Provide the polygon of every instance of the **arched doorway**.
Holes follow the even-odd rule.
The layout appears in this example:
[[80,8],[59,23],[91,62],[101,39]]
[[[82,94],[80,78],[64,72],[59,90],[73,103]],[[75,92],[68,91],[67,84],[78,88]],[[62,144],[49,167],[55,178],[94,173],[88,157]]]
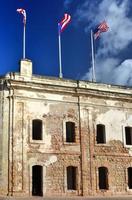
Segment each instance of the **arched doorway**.
[[39,165],[36,165],[32,167],[32,195],[35,196],[43,196],[43,167]]
[[72,166],[68,166],[67,169],[67,190],[76,190],[77,188],[77,167]]
[[129,189],[132,189],[132,167],[130,167],[127,169],[128,175],[128,185]]
[[100,191],[102,189],[108,190],[109,186],[108,185],[108,169],[105,167],[99,167],[98,171],[99,169],[99,187]]

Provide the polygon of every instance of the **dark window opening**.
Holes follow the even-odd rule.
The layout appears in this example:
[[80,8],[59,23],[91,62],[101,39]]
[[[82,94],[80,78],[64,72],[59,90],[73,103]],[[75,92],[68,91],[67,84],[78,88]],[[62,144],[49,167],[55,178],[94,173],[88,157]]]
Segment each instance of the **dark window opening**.
[[106,143],[106,139],[105,130],[105,126],[101,124],[98,124],[97,127],[97,131],[96,138],[97,144],[103,143],[101,144]]
[[35,196],[43,196],[43,180],[42,176],[43,178],[43,173],[42,166],[36,165],[32,167],[32,195]]
[[76,178],[77,168],[72,166],[68,166],[70,167],[67,167],[67,189],[70,190],[76,190],[76,184],[77,186],[76,181],[77,181]]
[[38,120],[37,118],[37,120],[33,120],[32,123],[32,139],[35,140],[42,140],[42,120]]
[[100,167],[99,170],[99,189],[103,189],[108,190],[108,169],[105,167]]
[[125,127],[125,135],[126,141],[126,145],[132,145],[132,127]]
[[128,170],[128,185],[129,189],[132,189],[132,167],[129,167]]
[[75,123],[73,122],[66,122],[66,142],[75,142]]

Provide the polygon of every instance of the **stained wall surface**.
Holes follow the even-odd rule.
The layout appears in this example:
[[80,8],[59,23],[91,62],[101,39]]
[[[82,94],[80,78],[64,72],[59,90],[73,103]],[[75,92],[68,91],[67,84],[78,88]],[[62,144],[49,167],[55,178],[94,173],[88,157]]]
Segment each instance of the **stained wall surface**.
[[[128,176],[128,168],[132,169],[132,144],[127,145],[126,138],[125,127],[132,127],[132,89],[122,87],[103,84],[93,83],[82,81],[74,81],[70,80],[37,76],[33,76],[30,62],[30,70],[24,69],[20,69],[20,74],[12,73],[5,76],[5,78],[1,78],[0,105],[0,168],[0,195],[27,196],[33,196],[33,166],[41,166],[42,171],[41,184],[42,196],[49,196],[57,195],[68,196],[90,196],[103,195],[103,196],[132,194],[132,190],[129,186],[128,182],[132,175],[131,172]],[[75,142],[66,142],[66,122],[71,122],[75,124]],[[42,138],[38,140],[33,139],[33,120],[40,120],[42,123]],[[101,143],[97,143],[97,124],[105,125],[105,142]],[[67,167],[72,167],[75,171],[71,176],[75,183],[74,189],[69,189],[67,178]],[[99,176],[99,168],[107,169],[106,179],[107,183],[107,188],[100,189],[100,185],[103,178]],[[23,64],[28,68],[28,62]],[[130,133],[130,139],[132,139],[132,133]]]

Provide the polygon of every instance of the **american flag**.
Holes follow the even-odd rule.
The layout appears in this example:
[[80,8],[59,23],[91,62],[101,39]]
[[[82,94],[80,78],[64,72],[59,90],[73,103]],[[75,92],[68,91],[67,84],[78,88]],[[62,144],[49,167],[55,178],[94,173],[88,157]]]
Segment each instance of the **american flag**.
[[98,27],[93,31],[94,35],[94,39],[96,40],[100,35],[102,32],[107,32],[109,28],[106,22],[107,21],[102,21],[104,22],[100,23]]
[[71,16],[69,14],[66,13],[65,12],[64,17],[60,23],[58,23],[58,25],[59,33],[63,32],[63,31],[70,22],[71,20]]
[[23,23],[26,24],[26,11],[24,9],[20,8],[16,10],[18,11],[17,12],[23,15]]

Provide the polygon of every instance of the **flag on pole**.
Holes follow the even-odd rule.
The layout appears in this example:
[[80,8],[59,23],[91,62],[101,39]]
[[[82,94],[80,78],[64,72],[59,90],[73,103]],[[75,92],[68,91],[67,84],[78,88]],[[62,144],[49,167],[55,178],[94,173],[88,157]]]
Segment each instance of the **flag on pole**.
[[20,8],[16,10],[17,12],[23,15],[23,25],[24,23],[23,30],[23,59],[25,59],[25,51],[26,47],[25,49],[26,44],[25,46],[26,42],[25,38],[26,24],[26,11],[24,9]]
[[70,22],[71,20],[71,16],[69,14],[65,13],[63,18],[61,22],[57,24],[59,25],[58,26],[59,34],[62,32],[63,32],[63,31]]
[[95,40],[99,37],[102,32],[107,32],[109,28],[106,22],[107,21],[103,21],[103,22],[99,24],[95,30],[91,30],[91,45],[92,59],[92,81],[95,82],[96,82],[95,67],[95,55],[94,40]]
[[93,31],[94,35],[94,39],[96,40],[100,35],[102,32],[107,32],[109,28],[106,22],[107,21],[104,21],[98,25],[97,28]]
[[26,24],[26,11],[24,9],[20,8],[16,10],[18,11],[17,12],[23,15],[23,23]]
[[62,65],[61,50],[61,32],[63,32],[63,31],[69,23],[71,20],[71,16],[69,14],[65,13],[63,18],[59,24],[58,22],[58,35],[59,49],[59,70],[60,68],[59,77],[62,78],[63,77],[62,70]]

